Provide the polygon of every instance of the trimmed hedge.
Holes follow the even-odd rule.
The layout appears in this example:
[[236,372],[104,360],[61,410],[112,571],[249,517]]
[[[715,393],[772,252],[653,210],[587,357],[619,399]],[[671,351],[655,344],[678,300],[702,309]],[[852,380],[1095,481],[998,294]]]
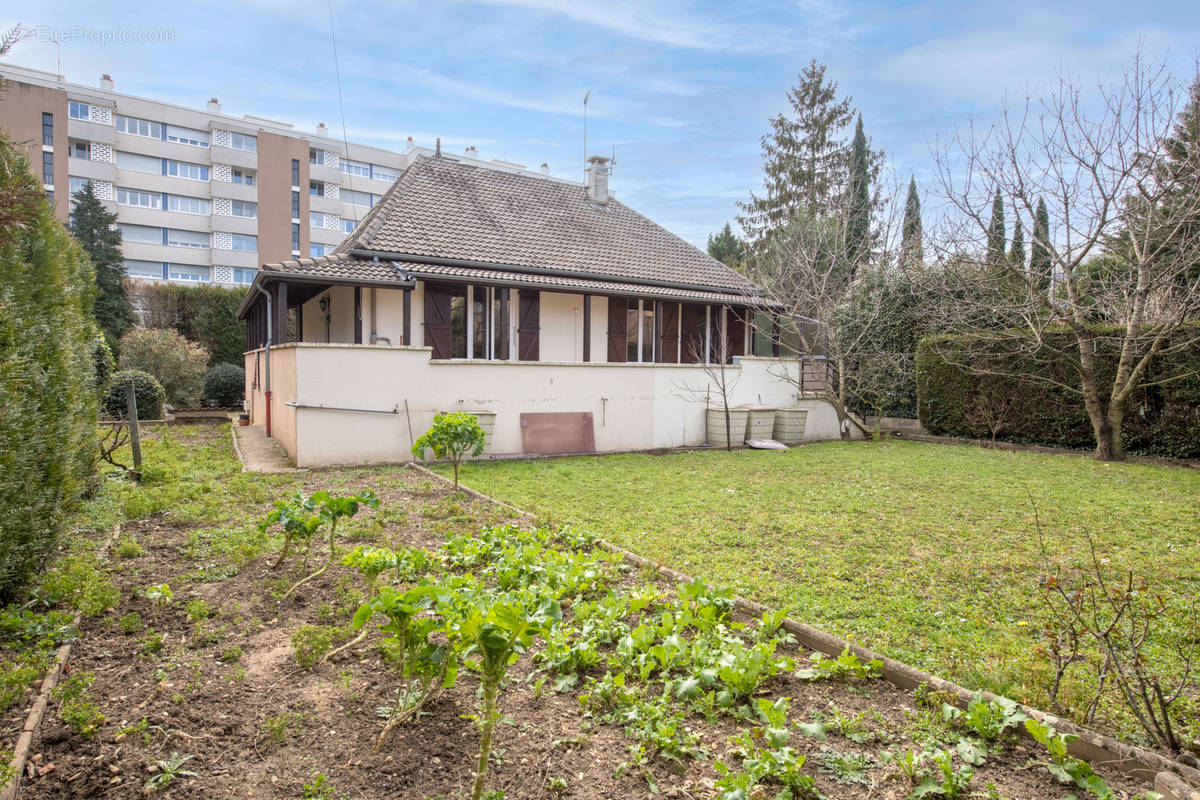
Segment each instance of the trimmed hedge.
[[240,407],[244,398],[245,378],[245,370],[233,364],[223,363],[217,365],[205,375],[204,382],[203,399],[206,405],[210,404],[225,408]]
[[17,599],[54,551],[58,539],[79,499],[95,487],[97,395],[95,380],[96,351],[92,315],[94,276],[90,261],[55,216],[39,180],[30,170],[24,150],[0,135],[0,605]]
[[237,309],[247,290],[212,285],[191,286],[140,281],[131,281],[126,292],[139,310],[140,322],[144,327],[173,329],[187,338],[204,346],[210,354],[209,366],[225,363],[242,364],[246,340],[245,325],[237,319]]
[[130,369],[120,371],[112,376],[104,401],[104,410],[107,416],[115,418],[127,416],[127,384],[133,381],[139,420],[158,420],[163,418],[166,399],[163,387],[154,376],[144,371]]
[[[967,335],[926,337],[918,344],[916,360],[918,414],[924,428],[936,435],[992,438],[991,421],[1000,421],[999,440],[1077,449],[1094,449],[1096,440],[1080,395],[1043,381],[1050,378],[1069,385],[1079,385],[1072,358],[1052,355],[1055,350],[1069,351],[1076,346],[1074,334],[1064,331],[1044,335],[1047,347],[1036,349],[1031,339],[1021,353],[1017,336],[1000,340]],[[1121,438],[1128,453],[1200,460],[1200,345],[1157,358],[1150,366],[1147,383],[1182,375],[1191,376],[1137,390],[1126,406]],[[1096,326],[1101,395],[1111,387],[1122,330]],[[1179,343],[1195,338],[1200,331],[1194,328],[1179,332]],[[975,374],[982,369],[1030,376],[1024,379],[992,374]]]

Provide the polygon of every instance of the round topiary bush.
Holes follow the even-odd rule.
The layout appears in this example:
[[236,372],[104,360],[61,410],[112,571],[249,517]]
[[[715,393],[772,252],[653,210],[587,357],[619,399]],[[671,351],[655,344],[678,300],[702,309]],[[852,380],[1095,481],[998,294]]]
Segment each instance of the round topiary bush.
[[126,386],[132,380],[134,384],[138,418],[145,420],[155,420],[163,418],[166,399],[162,385],[151,374],[138,370],[122,370],[113,375],[104,402],[104,413],[110,417],[126,417]]
[[240,407],[244,397],[245,373],[244,369],[233,364],[227,363],[220,363],[207,372],[204,379],[203,398],[205,405],[211,405],[219,407]]

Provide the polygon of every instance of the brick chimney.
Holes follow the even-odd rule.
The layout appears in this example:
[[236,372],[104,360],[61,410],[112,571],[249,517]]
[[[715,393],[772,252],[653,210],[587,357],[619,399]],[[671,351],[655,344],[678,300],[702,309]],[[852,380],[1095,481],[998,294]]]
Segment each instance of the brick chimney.
[[610,159],[602,156],[593,156],[588,158],[587,182],[586,186],[587,198],[597,205],[607,206],[610,198],[608,181],[610,173]]

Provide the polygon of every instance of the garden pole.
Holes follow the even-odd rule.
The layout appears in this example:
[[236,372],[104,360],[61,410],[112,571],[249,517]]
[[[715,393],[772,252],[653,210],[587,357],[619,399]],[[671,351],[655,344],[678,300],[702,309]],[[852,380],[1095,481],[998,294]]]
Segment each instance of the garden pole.
[[134,472],[140,475],[141,467],[140,433],[139,428],[135,388],[132,380],[126,386],[127,413],[129,421],[130,438],[134,467]]

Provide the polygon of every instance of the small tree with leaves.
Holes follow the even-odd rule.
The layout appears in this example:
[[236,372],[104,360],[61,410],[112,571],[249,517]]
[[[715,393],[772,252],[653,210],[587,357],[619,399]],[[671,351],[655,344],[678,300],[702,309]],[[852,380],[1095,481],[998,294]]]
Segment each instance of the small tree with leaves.
[[416,439],[411,449],[413,456],[424,462],[426,450],[432,450],[435,459],[450,461],[453,467],[455,492],[459,487],[459,467],[462,460],[468,453],[475,457],[482,453],[485,443],[485,434],[474,415],[463,412],[448,412],[435,415],[432,427]]

